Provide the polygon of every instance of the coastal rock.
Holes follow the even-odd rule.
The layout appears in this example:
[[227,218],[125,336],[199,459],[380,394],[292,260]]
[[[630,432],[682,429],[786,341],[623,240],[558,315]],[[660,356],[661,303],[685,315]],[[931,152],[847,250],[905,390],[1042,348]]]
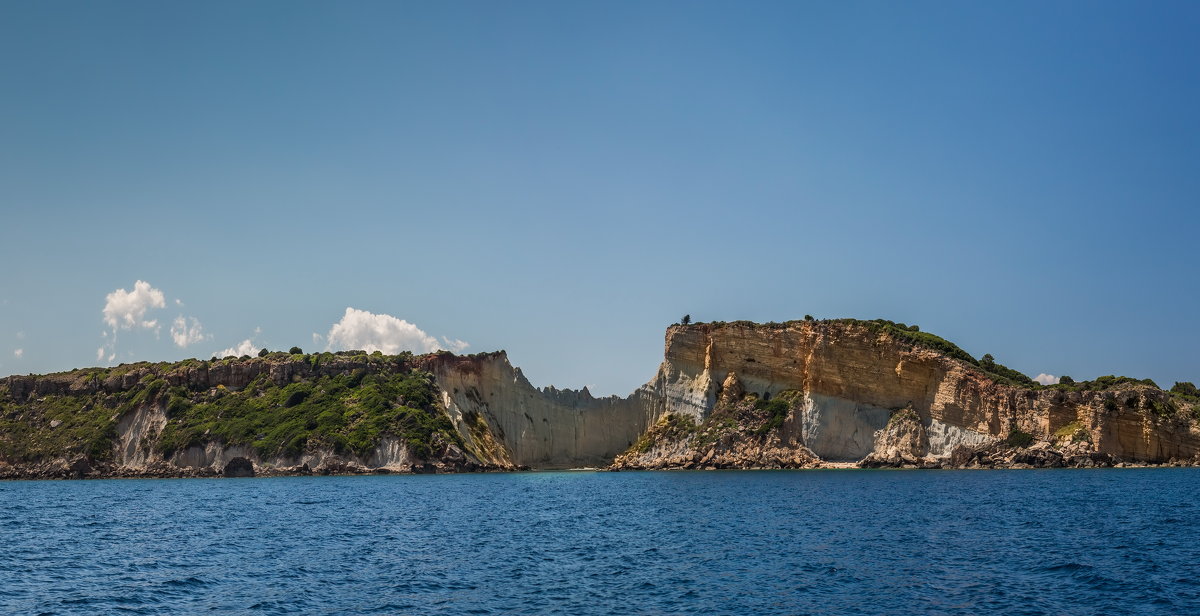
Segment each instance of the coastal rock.
[[914,466],[922,466],[929,451],[929,439],[919,415],[909,406],[892,414],[886,427],[877,433],[874,451],[858,463],[859,467],[868,468]]
[[255,472],[253,464],[250,460],[244,457],[235,457],[226,464],[222,472],[223,476],[228,477],[251,477],[255,476]]

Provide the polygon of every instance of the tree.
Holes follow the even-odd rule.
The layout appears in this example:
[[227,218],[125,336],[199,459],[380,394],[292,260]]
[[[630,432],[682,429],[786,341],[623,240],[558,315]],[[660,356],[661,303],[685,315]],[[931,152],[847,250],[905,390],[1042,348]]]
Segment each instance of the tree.
[[984,354],[980,360],[980,364],[985,370],[989,370],[994,367],[995,363],[994,357],[990,354]]
[[1068,385],[1074,384],[1075,382],[1073,378],[1069,376],[1064,375],[1059,378],[1059,384],[1063,384]]
[[267,348],[262,348],[258,354],[258,357],[265,357],[269,352]]
[[813,321],[815,320],[813,316],[811,315],[806,314],[804,317],[804,320],[807,321]]
[[691,319],[690,314],[685,314],[681,319],[681,324],[684,325],[688,325],[691,321]]
[[1195,397],[1200,397],[1200,390],[1191,382],[1176,382],[1170,391],[1178,394]]
[[303,350],[299,347],[294,346],[289,349],[289,354],[303,354]]

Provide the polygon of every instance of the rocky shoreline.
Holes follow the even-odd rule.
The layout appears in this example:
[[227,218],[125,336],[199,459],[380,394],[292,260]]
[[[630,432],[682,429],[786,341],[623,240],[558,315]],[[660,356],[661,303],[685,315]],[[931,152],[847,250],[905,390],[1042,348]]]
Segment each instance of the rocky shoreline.
[[1006,470],[1060,468],[1064,469],[1196,467],[1200,465],[1200,459],[1173,459],[1160,463],[1125,461],[1105,453],[1079,450],[1058,450],[1046,448],[1017,448],[1000,445],[981,449],[958,449],[948,459],[926,458],[880,458],[871,456],[856,462],[831,462],[813,458],[802,461],[784,458],[772,459],[768,456],[750,463],[730,463],[722,456],[666,459],[652,463],[630,462],[616,463],[604,470],[616,472],[627,471],[682,470],[730,470],[859,469],[960,470]]
[[[1152,463],[1122,460],[1106,453],[1089,451],[1084,447],[1051,448],[1043,446],[1024,448],[997,444],[986,448],[957,448],[949,458],[880,457],[873,455],[856,462],[824,461],[808,452],[794,450],[758,451],[750,456],[746,451],[696,456],[664,457],[649,463],[630,460],[619,460],[604,468],[570,469],[603,472],[646,471],[779,470],[861,469],[952,470],[992,470],[1199,467],[1200,459],[1173,459],[1160,463]],[[316,468],[305,464],[290,466],[260,466],[245,458],[235,458],[223,467],[180,467],[162,461],[142,467],[119,466],[104,462],[94,463],[83,457],[22,465],[0,464],[0,480],[170,479],[209,478],[447,474],[511,472],[531,472],[531,467],[467,463],[418,463],[393,467],[369,467],[350,460],[326,460]]]
[[182,467],[161,461],[141,467],[119,466],[104,462],[92,462],[82,456],[71,460],[57,460],[33,464],[12,465],[0,463],[0,480],[134,479],[221,478],[311,476],[339,476],[405,474],[446,474],[525,471],[528,467],[506,466],[468,462],[450,464],[442,462],[432,463],[418,463],[388,467],[370,467],[348,460],[327,459],[314,468],[305,463],[293,466],[260,466],[245,458],[234,458],[223,467]]

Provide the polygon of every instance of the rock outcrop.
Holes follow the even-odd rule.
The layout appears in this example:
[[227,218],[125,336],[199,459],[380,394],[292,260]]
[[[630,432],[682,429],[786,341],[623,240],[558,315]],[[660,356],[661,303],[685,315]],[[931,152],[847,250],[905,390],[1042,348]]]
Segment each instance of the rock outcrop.
[[[801,321],[766,325],[745,322],[671,326],[666,335],[665,360],[654,380],[638,392],[647,397],[654,419],[671,412],[690,416],[698,425],[708,421],[720,404],[748,396],[760,401],[788,392],[796,399],[781,429],[795,431],[786,436],[825,463],[928,467],[949,465],[953,452],[976,452],[975,463],[984,458],[991,465],[1031,465],[1026,458],[1051,455],[1018,453],[1038,444],[1045,451],[1064,451],[1059,435],[1066,428],[1074,437],[1073,450],[1087,450],[1063,455],[1140,464],[1195,461],[1200,450],[1197,406],[1146,384],[1125,383],[1114,389],[1094,391],[1009,384],[963,358],[966,353],[932,336],[943,349],[926,347],[866,321]],[[674,447],[655,445],[670,455],[623,455],[613,468],[673,468],[682,459],[706,455],[702,448],[681,443]],[[1013,435],[1027,435],[1030,442],[1011,446],[1004,444]]]

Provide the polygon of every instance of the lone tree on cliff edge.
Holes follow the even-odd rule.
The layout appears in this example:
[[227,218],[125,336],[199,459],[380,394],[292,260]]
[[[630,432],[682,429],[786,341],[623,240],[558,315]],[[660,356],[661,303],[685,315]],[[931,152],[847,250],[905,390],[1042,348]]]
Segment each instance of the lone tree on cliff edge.
[[685,314],[681,319],[680,321],[682,325],[688,325],[691,321],[691,319],[690,314]]

